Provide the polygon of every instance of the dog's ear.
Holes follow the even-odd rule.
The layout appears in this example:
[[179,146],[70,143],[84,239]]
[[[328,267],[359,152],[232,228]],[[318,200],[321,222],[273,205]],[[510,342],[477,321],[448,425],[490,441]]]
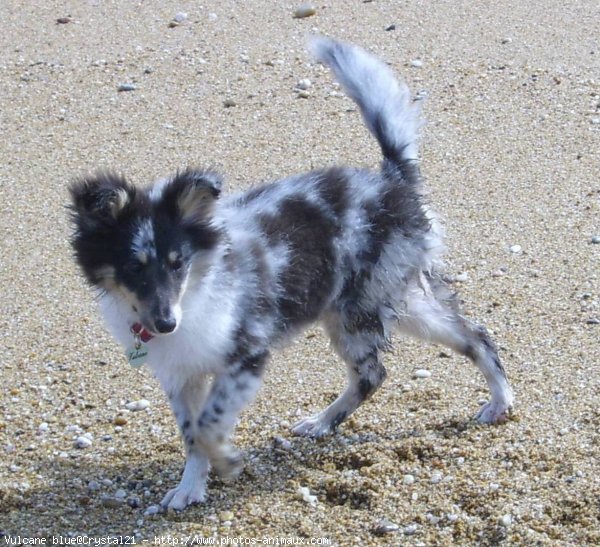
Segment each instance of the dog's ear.
[[163,200],[175,206],[177,214],[185,221],[194,223],[208,221],[212,215],[213,210],[222,188],[222,178],[218,173],[206,170],[188,169],[177,174],[168,185],[163,194]]
[[97,225],[101,224],[110,225],[117,223],[131,208],[136,192],[135,188],[122,177],[116,174],[108,172],[103,172],[76,181],[70,186],[71,208],[76,221],[87,224]]

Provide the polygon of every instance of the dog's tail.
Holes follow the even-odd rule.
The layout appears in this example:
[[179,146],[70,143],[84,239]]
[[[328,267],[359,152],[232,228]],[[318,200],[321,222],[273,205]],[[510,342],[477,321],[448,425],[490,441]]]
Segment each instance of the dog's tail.
[[310,44],[314,57],[331,69],[348,94],[358,105],[368,128],[378,141],[385,159],[384,165],[390,161],[392,167],[399,169],[405,182],[411,184],[417,184],[421,181],[418,163],[418,131],[421,124],[420,109],[419,104],[412,101],[409,89],[403,82],[399,82],[389,68],[381,61],[357,46],[323,37],[313,37]]

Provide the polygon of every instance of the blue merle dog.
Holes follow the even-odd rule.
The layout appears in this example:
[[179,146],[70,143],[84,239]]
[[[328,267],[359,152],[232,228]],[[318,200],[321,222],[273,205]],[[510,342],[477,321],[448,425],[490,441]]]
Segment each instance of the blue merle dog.
[[318,438],[333,431],[379,388],[387,374],[380,357],[395,330],[446,346],[471,359],[483,374],[492,396],[475,417],[486,424],[506,422],[514,399],[495,347],[485,330],[464,318],[441,277],[442,231],[435,216],[424,201],[418,158],[419,105],[383,63],[356,46],[316,37],[311,44],[316,59],[329,66],[347,93],[359,107],[367,127],[379,143],[383,157],[380,171],[335,167],[294,176],[229,197],[221,197],[222,178],[213,171],[188,169],[142,190],[113,173],[101,173],[77,181],[71,186],[74,253],[89,283],[100,291],[100,303],[111,332],[124,345],[133,347],[129,359],[147,362],[167,393],[185,442],[186,464],[180,484],[165,495],[162,507],[180,509],[205,500],[209,467],[224,477],[237,475],[242,460],[230,440],[237,418],[258,391],[271,347],[319,320],[348,369],[347,389],[324,410],[295,424],[294,434]]

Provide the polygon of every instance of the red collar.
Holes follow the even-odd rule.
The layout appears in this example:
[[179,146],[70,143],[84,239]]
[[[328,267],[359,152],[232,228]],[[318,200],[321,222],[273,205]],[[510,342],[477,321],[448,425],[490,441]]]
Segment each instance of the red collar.
[[131,331],[134,335],[138,335],[142,342],[146,343],[154,337],[154,335],[144,328],[141,324],[136,322],[131,327]]

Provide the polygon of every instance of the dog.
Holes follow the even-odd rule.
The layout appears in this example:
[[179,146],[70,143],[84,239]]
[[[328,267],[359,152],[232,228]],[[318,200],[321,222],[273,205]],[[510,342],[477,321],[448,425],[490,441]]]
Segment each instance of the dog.
[[99,291],[99,302],[112,335],[125,346],[132,365],[147,362],[166,392],[185,444],[186,462],[180,484],[165,495],[161,507],[178,510],[205,501],[209,468],[224,477],[235,477],[241,470],[243,460],[231,441],[236,419],[257,393],[273,344],[284,342],[310,324],[320,322],[347,368],[348,382],[344,392],[324,410],[295,424],[293,434],[319,438],[332,432],[377,390],[387,376],[381,358],[394,330],[446,346],[473,361],[485,377],[492,397],[475,416],[482,423],[502,423],[509,420],[514,398],[494,343],[483,327],[477,326],[461,315],[455,297],[443,279],[443,239],[439,221],[425,200],[418,156],[418,135],[421,123],[420,103],[412,100],[408,89],[384,63],[357,46],[318,36],[310,42],[316,59],[330,68],[347,93],[357,103],[365,123],[381,148],[383,158],[379,171],[345,167],[333,167],[294,176],[227,197],[221,197],[222,177],[212,170],[187,168],[142,190],[115,173],[102,172],[79,179],[70,185],[73,253],[88,282]]

